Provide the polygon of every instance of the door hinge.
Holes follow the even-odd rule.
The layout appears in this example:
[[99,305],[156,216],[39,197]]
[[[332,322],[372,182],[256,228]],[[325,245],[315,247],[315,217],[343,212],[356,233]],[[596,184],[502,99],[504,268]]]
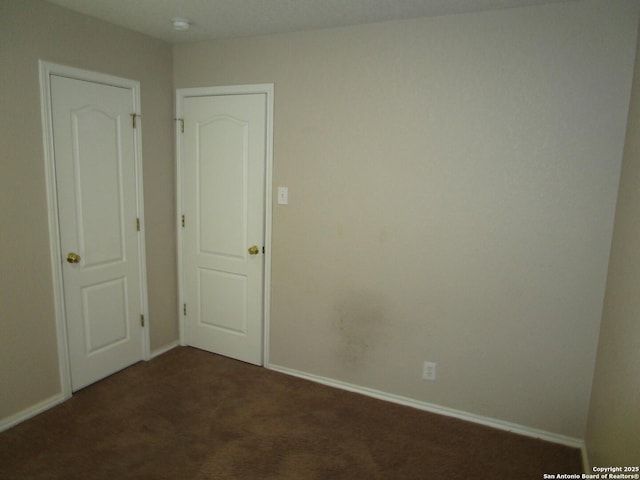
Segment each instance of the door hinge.
[[144,316],[142,313],[140,316],[141,324],[142,327],[146,326],[145,325]]
[[133,113],[131,114],[132,118],[132,127],[135,129],[137,126],[136,118],[139,117],[143,116],[135,113]]
[[175,118],[174,120],[180,122],[181,126],[181,133],[184,133],[184,119],[179,118]]
[[185,225],[185,215],[182,215],[181,218],[181,225],[184,229]]
[[262,249],[262,253],[265,254],[265,246],[263,246]]
[[138,217],[136,220],[136,227],[137,231],[140,231],[141,227],[140,226],[140,220]]
[[186,316],[187,314],[187,307],[185,302],[183,305],[183,315]]

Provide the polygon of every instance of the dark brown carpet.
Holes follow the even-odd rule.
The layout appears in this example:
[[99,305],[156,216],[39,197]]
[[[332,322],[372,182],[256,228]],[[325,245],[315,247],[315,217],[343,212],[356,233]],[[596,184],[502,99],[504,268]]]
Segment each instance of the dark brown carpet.
[[190,348],[177,348],[151,361],[135,365],[75,394],[72,399],[30,420],[0,434],[0,479],[191,479],[200,480],[261,479],[541,479],[544,473],[581,473],[580,451],[338,390]]

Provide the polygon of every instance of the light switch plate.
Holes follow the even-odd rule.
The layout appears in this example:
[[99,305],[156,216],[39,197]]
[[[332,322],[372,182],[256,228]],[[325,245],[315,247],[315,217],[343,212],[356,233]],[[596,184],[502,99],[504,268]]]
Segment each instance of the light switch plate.
[[283,205],[289,204],[288,203],[288,187],[278,187],[278,192],[277,203]]

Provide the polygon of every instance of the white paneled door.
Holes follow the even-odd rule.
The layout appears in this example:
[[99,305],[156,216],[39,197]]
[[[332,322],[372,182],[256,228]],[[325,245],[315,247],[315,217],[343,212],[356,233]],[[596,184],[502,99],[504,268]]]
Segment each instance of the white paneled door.
[[182,117],[179,133],[182,209],[182,267],[184,304],[184,342],[189,345],[258,365],[263,363],[265,240],[265,172],[267,153],[267,97],[266,93],[236,94],[185,95],[185,91],[179,91],[179,113]]
[[133,89],[55,75],[50,75],[51,118],[58,210],[58,216],[67,337],[71,378],[71,389],[75,391],[143,359],[143,310],[139,235],[136,136],[133,124],[135,101]]

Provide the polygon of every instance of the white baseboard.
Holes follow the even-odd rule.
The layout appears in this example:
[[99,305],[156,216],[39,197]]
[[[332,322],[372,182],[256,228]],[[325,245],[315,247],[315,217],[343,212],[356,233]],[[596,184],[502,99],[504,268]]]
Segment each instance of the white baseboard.
[[57,405],[65,401],[66,399],[63,393],[59,393],[33,405],[9,417],[0,420],[0,432],[4,431]]
[[173,342],[172,342],[161,347],[151,352],[149,360],[153,359],[179,346],[180,346],[180,342],[177,340]]
[[[27,408],[9,417],[0,420],[0,432],[4,431],[57,405],[67,400],[62,392],[53,396]],[[179,341],[175,341],[151,352],[150,360],[170,350],[179,346]]]
[[[571,447],[581,449],[583,468],[585,472],[591,472],[585,441],[581,439],[567,436],[504,421],[409,398],[316,375],[276,365],[271,364],[266,366],[268,369],[340,389],[352,392],[429,412],[456,418],[490,427]],[[63,393],[59,393],[11,416],[0,420],[0,432],[10,428],[67,400]],[[180,346],[180,341],[174,341],[152,352],[151,359]]]
[[583,453],[583,465],[587,465],[586,458],[586,452],[584,440],[554,433],[504,421],[421,401],[365,387],[359,386],[329,378],[307,373],[276,365],[268,365],[269,369],[329,386],[410,407],[475,423],[505,431],[540,439],[567,446],[580,449]]

